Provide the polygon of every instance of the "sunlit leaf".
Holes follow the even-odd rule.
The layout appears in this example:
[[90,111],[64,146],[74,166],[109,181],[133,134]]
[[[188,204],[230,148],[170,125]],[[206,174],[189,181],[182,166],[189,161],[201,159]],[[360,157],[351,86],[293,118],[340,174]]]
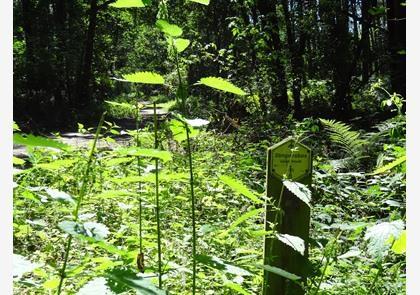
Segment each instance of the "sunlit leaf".
[[164,84],[164,78],[160,74],[152,72],[144,71],[142,72],[138,72],[130,74],[123,75],[123,78],[127,81],[133,83],[154,84]]
[[105,239],[109,234],[108,228],[104,225],[99,223],[93,222],[87,222],[83,224],[72,221],[63,221],[58,224],[58,226],[60,229],[69,234],[76,237],[80,235],[92,238],[98,241]]
[[76,203],[73,198],[73,197],[66,193],[62,191],[56,190],[57,189],[46,188],[45,191],[52,199],[56,200],[70,203],[74,204]]
[[406,251],[406,230],[402,230],[400,237],[396,239],[391,248],[394,253],[399,254],[404,254]]
[[120,8],[138,8],[145,7],[145,3],[141,0],[118,0],[115,2],[110,4],[111,7]]
[[[185,124],[175,119],[174,119],[169,122],[169,126],[175,140],[179,143],[181,143],[187,139],[187,135],[186,131]],[[189,127],[189,135],[190,139],[195,137],[199,134],[199,130],[192,128]]]
[[376,169],[375,170],[372,174],[373,175],[380,174],[388,171],[396,167],[405,162],[406,162],[406,157],[405,155],[383,166]]
[[213,88],[227,92],[228,92],[243,96],[247,94],[241,89],[230,82],[229,81],[219,77],[207,77],[205,78],[201,78],[197,85],[201,84]]
[[191,2],[195,2],[200,4],[207,5],[205,6],[209,5],[210,1],[211,0],[188,0]]
[[387,241],[391,238],[398,238],[404,229],[404,221],[400,220],[390,222],[383,222],[370,227],[366,231],[364,239],[368,242],[368,246],[367,253],[372,256],[378,258],[384,257],[391,244]]
[[255,194],[245,186],[242,182],[231,177],[226,175],[222,175],[218,177],[222,182],[228,186],[235,192],[239,194],[243,195],[252,201],[257,204],[260,204],[264,202]]
[[55,160],[49,163],[38,163],[34,165],[34,167],[43,169],[48,170],[57,170],[63,168],[67,168],[73,165],[77,160],[73,159],[63,159],[59,160]]
[[190,42],[188,39],[177,38],[175,39],[174,40],[174,45],[178,53],[180,53],[182,52],[189,46]]
[[178,26],[174,24],[171,24],[164,20],[157,20],[156,22],[156,26],[164,33],[167,35],[174,37],[178,37],[182,35],[183,32],[181,28]]
[[113,198],[120,197],[133,196],[137,196],[137,194],[124,190],[108,190],[94,196],[97,198]]
[[14,156],[13,157],[13,165],[23,165],[25,164],[25,160],[18,158]]
[[24,136],[20,134],[14,132],[13,137],[13,143],[23,145],[30,146],[47,147],[59,149],[63,150],[67,150],[71,148],[70,146],[61,142],[51,139],[43,137],[31,135],[31,134]]
[[112,295],[117,293],[112,292],[110,288],[108,287],[108,283],[106,279],[102,277],[98,277],[100,278],[94,278],[94,279],[90,281],[81,288],[76,295],[90,295],[95,294]]
[[13,278],[17,280],[18,280],[26,273],[31,272],[35,269],[42,266],[42,264],[30,262],[28,259],[22,256],[17,254],[13,254]]
[[303,239],[297,236],[295,236],[287,234],[276,234],[277,239],[279,240],[293,249],[298,252],[302,255],[304,255],[305,249],[305,243]]
[[284,180],[283,183],[287,189],[297,197],[304,202],[310,207],[311,196],[311,192],[307,186],[298,182],[288,181],[290,180]]

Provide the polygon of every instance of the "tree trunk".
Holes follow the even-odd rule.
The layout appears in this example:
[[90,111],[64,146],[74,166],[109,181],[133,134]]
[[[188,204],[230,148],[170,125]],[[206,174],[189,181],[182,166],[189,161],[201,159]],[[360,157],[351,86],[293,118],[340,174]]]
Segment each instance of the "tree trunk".
[[279,33],[279,24],[278,17],[276,13],[276,1],[270,0],[258,0],[256,6],[262,20],[262,26],[264,31],[268,33],[268,38],[267,42],[270,52],[266,53],[271,57],[269,59],[271,64],[270,66],[275,76],[275,84],[273,85],[272,104],[279,110],[277,111],[287,112],[289,108],[285,70],[283,61],[281,57],[283,52]]
[[87,31],[86,35],[85,48],[84,48],[82,60],[78,78],[77,87],[76,108],[80,109],[86,106],[91,99],[91,90],[93,56],[94,48],[94,41],[96,33],[97,17],[98,11],[98,7],[97,0],[91,0],[90,4],[89,15],[89,22]]
[[404,98],[406,95],[406,58],[405,54],[406,44],[406,15],[405,6],[400,5],[406,1],[400,0],[387,0],[387,23],[389,34],[388,47],[391,57],[391,81],[392,91],[402,95]]

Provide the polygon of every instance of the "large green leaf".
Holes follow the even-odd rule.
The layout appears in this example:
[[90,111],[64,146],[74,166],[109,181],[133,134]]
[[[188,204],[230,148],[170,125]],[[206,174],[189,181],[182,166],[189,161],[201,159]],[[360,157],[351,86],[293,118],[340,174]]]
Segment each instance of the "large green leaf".
[[144,72],[137,72],[123,75],[123,78],[129,82],[133,83],[154,84],[164,84],[164,78],[160,74],[152,72],[146,71],[142,71]]
[[135,272],[130,269],[119,267],[105,273],[105,277],[107,278],[108,284],[112,291],[118,294],[127,290],[132,289],[136,290],[138,294],[147,295],[166,295],[165,291],[157,287],[147,279],[142,278],[137,276]]
[[63,202],[67,202],[73,204],[75,204],[76,203],[73,198],[73,197],[68,194],[68,193],[54,189],[50,188],[46,188],[45,191],[52,199]]
[[43,169],[48,170],[56,170],[64,168],[67,168],[73,165],[77,160],[75,159],[62,159],[60,160],[55,160],[51,162],[47,163],[38,163],[34,165],[34,167]]
[[222,182],[228,186],[234,191],[239,194],[243,195],[252,201],[257,204],[260,204],[264,202],[255,194],[245,186],[242,182],[231,177],[226,175],[222,175],[218,177]]
[[174,45],[178,53],[180,53],[182,52],[189,46],[190,42],[188,39],[177,38],[175,39],[174,40]]
[[305,243],[303,239],[297,236],[295,236],[287,234],[276,234],[277,239],[279,240],[293,249],[298,252],[302,255],[304,255],[305,247]]
[[31,134],[24,136],[20,134],[14,132],[13,137],[13,143],[16,144],[24,145],[28,146],[49,147],[63,150],[67,150],[71,148],[72,147],[68,145],[58,141],[43,137],[31,135]]
[[41,266],[42,266],[42,264],[30,262],[28,259],[22,256],[17,254],[13,254],[13,278],[17,280],[18,280],[26,273],[31,272],[35,269]]
[[86,222],[82,224],[77,222],[71,221],[66,220],[59,223],[58,226],[60,229],[69,234],[76,237],[80,235],[92,238],[98,241],[102,241],[108,236],[109,232],[108,228],[104,225],[99,223],[93,222]]
[[223,273],[227,273],[239,276],[250,276],[251,274],[250,272],[244,269],[234,265],[219,258],[214,256],[203,255],[199,254],[201,255],[196,255],[196,260],[201,263],[209,267],[222,271]]
[[405,155],[383,166],[376,169],[375,170],[372,174],[373,175],[384,173],[396,167],[405,162],[406,162],[406,157]]
[[201,84],[213,88],[227,92],[228,92],[243,96],[247,94],[241,89],[230,82],[229,81],[219,77],[204,77],[206,78],[201,78],[199,82],[195,83],[198,85]]
[[156,22],[156,26],[164,33],[172,37],[177,37],[181,36],[183,32],[181,28],[178,26],[174,24],[171,24],[164,20],[157,20]]
[[145,3],[141,0],[118,0],[115,2],[110,4],[111,7],[120,8],[138,8],[145,7]]
[[288,181],[290,180],[286,180],[282,182],[286,188],[297,197],[304,202],[310,207],[311,196],[311,192],[307,186],[298,182]]
[[403,230],[401,234],[398,239],[396,239],[391,248],[394,253],[399,254],[404,254],[406,251],[406,230]]
[[399,237],[404,229],[404,221],[400,220],[389,222],[383,222],[370,227],[366,231],[364,239],[368,241],[368,245],[367,253],[372,256],[376,258],[381,258],[385,256],[390,246],[389,240],[394,239]]
[[[186,126],[186,125],[178,120],[174,119],[169,122],[169,126],[175,140],[179,143],[183,142],[187,139]],[[194,128],[190,128],[188,125],[189,135],[190,139],[195,137],[199,134],[199,130],[198,130]]]

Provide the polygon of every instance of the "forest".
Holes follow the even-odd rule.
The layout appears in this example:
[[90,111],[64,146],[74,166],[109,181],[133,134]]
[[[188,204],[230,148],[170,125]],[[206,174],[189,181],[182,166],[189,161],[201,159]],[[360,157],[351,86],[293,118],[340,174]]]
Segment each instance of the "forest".
[[406,294],[406,4],[403,0],[13,0],[13,285],[15,294],[233,294],[289,295],[294,294]]

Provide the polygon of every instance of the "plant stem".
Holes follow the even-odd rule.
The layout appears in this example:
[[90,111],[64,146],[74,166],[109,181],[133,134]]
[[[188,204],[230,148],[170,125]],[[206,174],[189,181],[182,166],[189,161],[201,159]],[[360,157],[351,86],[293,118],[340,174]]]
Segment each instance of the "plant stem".
[[[159,195],[159,175],[158,160],[156,157],[155,162],[155,186],[156,208],[157,230],[158,257],[158,268],[159,288],[163,287],[162,286],[162,270],[161,247],[161,243],[160,222],[160,218]],[[156,102],[153,103],[154,111],[154,129],[155,145],[155,149],[159,148],[158,147],[158,126],[156,108]]]
[[[95,135],[93,144],[89,154],[87,163],[86,168],[83,175],[81,188],[79,192],[79,197],[77,201],[76,207],[73,214],[73,218],[76,223],[79,218],[79,210],[83,199],[86,194],[87,189],[87,185],[93,159],[93,156],[102,126],[103,125],[106,112],[104,112],[101,117]],[[59,285],[57,290],[57,294],[60,295],[63,284],[64,278],[71,246],[73,236],[69,235],[67,241],[64,260],[62,268],[60,272],[60,280]]]
[[[140,256],[143,252],[142,239],[142,204],[141,193],[142,185],[140,181],[139,180],[138,187],[138,196],[139,214],[138,218],[139,230],[139,250]],[[136,146],[140,148],[139,135],[139,125],[140,115],[139,104],[136,100]],[[137,157],[137,166],[138,174],[139,178],[141,176],[141,172],[140,157]],[[137,97],[139,97],[139,93],[137,89]]]
[[194,181],[193,168],[192,157],[190,141],[189,130],[187,123],[185,123],[186,132],[187,138],[187,150],[189,161],[190,183],[191,200],[192,214],[192,227],[193,235],[192,239],[193,247],[192,251],[193,261],[193,295],[195,295],[196,289],[196,229],[195,210],[195,206],[194,185]]

